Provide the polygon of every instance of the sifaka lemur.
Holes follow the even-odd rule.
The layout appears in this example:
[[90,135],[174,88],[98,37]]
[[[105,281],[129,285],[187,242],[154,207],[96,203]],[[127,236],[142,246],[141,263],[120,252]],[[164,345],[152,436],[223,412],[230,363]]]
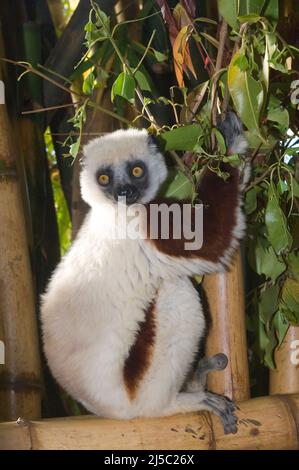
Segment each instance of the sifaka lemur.
[[[81,176],[81,190],[83,198],[91,208],[75,241],[54,272],[42,301],[42,319],[44,348],[51,371],[61,386],[93,413],[102,417],[124,418],[164,416],[182,412],[206,410],[216,413],[222,421],[225,433],[237,432],[235,405],[225,397],[206,391],[205,376],[211,370],[226,368],[227,358],[223,353],[195,363],[200,342],[206,333],[206,324],[199,295],[191,280],[192,275],[220,271],[228,267],[233,253],[244,233],[245,223],[242,211],[242,190],[249,174],[248,165],[245,160],[242,170],[223,162],[220,168],[230,176],[225,180],[212,171],[206,170],[197,193],[203,205],[203,243],[200,249],[185,250],[184,237],[175,240],[171,232],[168,241],[160,236],[153,239],[149,236],[149,228],[146,223],[146,236],[133,239],[126,237],[115,237],[114,230],[119,197],[126,198],[126,204],[131,208],[138,204],[144,206],[147,215],[152,203],[169,205],[173,201],[158,199],[157,194],[168,174],[164,158],[145,129],[120,130],[93,140],[85,146]],[[239,120],[230,112],[228,118],[220,127],[231,153],[244,153],[246,145]],[[180,207],[183,201],[176,201]]]

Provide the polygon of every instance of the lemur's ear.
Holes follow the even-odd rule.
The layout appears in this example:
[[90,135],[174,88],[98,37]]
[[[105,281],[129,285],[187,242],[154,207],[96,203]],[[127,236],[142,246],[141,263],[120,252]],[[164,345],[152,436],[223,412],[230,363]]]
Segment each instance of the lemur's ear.
[[157,136],[153,134],[149,134],[148,137],[148,145],[151,146],[152,146],[158,149],[159,147],[159,141]]
[[232,154],[237,153],[242,154],[246,153],[248,145],[244,135],[242,123],[241,121],[235,113],[230,110],[222,121],[219,118],[217,126],[223,136],[225,140],[228,154]]

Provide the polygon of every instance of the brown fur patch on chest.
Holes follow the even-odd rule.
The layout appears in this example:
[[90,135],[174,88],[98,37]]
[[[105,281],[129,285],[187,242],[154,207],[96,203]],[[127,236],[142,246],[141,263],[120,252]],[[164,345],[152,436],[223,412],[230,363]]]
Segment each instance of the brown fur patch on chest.
[[151,363],[152,355],[156,332],[155,313],[156,304],[154,299],[149,305],[145,313],[145,320],[140,323],[139,329],[134,343],[131,348],[128,356],[125,362],[124,369],[124,381],[129,396],[132,401],[135,398],[141,381],[149,367]]

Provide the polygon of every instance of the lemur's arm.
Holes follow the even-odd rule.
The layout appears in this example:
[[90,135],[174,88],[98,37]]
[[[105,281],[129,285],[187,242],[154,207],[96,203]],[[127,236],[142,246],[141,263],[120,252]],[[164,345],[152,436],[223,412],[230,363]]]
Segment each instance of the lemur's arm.
[[[245,222],[241,207],[242,203],[242,191],[249,174],[249,169],[247,164],[240,170],[226,163],[221,163],[221,170],[230,175],[225,181],[214,172],[206,170],[199,188],[199,198],[203,205],[203,242],[200,249],[185,249],[190,240],[184,239],[183,229],[181,239],[174,239],[173,234],[173,218],[170,212],[170,222],[169,239],[163,239],[159,230],[157,239],[150,239],[151,222],[150,213],[148,204],[148,215],[147,228],[148,236],[147,241],[160,252],[177,261],[181,260],[183,264],[187,264],[191,271],[202,273],[218,270],[228,266],[233,253],[244,233]],[[244,151],[245,143],[242,135],[241,126],[235,115],[229,117],[229,122],[224,120],[224,128],[221,129],[225,137],[230,154]],[[165,203],[169,205],[175,202],[182,207],[185,202],[170,200],[158,200],[151,203]],[[196,212],[193,207],[192,212],[193,219]]]

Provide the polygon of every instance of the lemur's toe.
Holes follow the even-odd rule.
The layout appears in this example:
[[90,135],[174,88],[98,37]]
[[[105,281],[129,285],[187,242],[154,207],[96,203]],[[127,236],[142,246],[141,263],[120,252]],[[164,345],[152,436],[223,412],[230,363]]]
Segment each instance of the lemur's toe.
[[224,370],[226,367],[228,363],[228,359],[226,355],[222,353],[219,353],[215,355],[210,359],[211,363],[213,363],[215,371],[216,370]]
[[231,433],[233,434],[237,432],[237,417],[233,414],[236,408],[235,404],[231,400],[224,396],[217,395],[209,392],[207,392],[205,402],[212,411],[219,416],[223,425],[225,435]]
[[237,418],[233,413],[229,412],[230,413],[220,414],[220,418],[222,422],[225,434],[231,434],[229,433],[235,434],[237,431]]

